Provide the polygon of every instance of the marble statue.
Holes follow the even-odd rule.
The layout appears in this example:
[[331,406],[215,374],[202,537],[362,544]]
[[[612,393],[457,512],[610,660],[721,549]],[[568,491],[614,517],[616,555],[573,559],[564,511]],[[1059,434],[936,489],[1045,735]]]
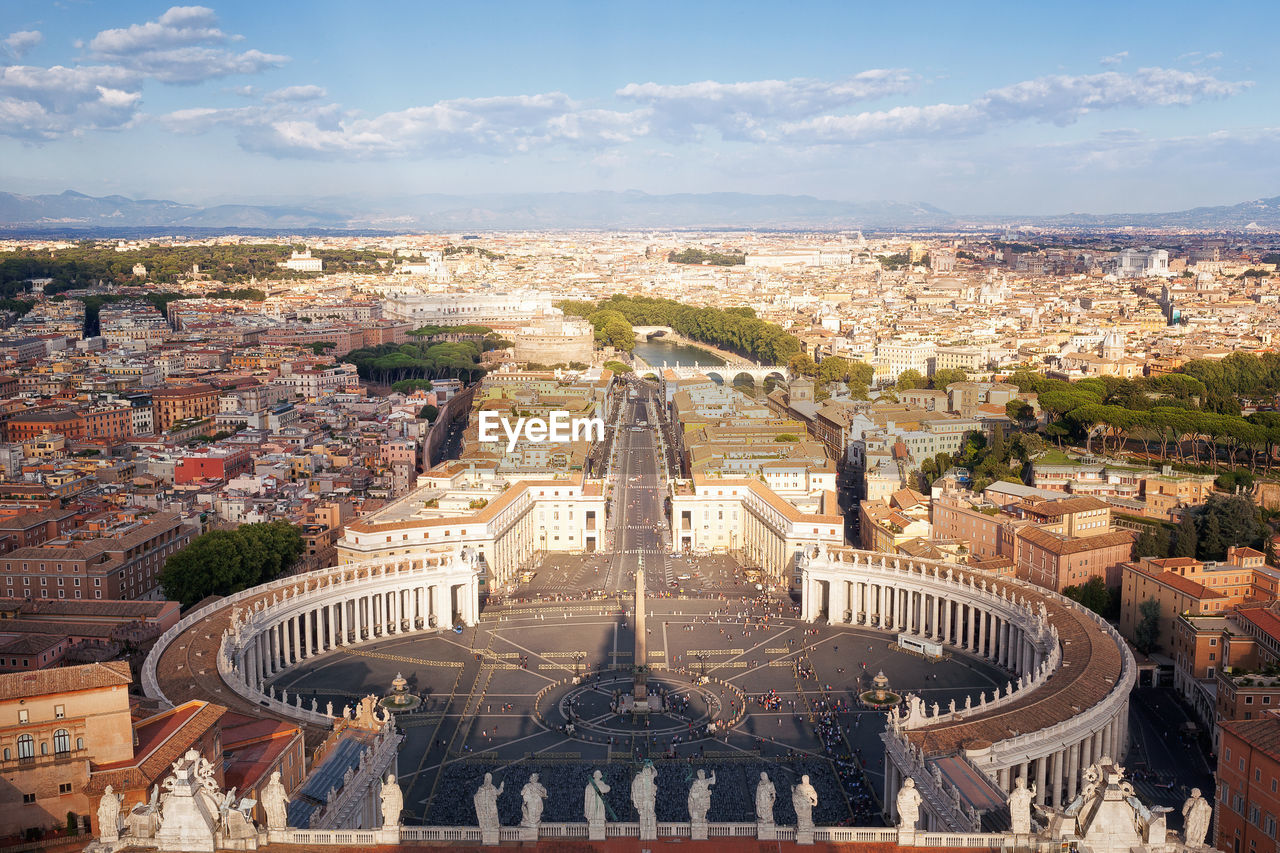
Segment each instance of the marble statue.
[[544,802],[547,795],[547,790],[538,780],[538,773],[533,773],[521,791],[522,801],[522,826],[529,827],[537,827],[540,823]]
[[1015,789],[1008,797],[1008,805],[1010,812],[1012,832],[1020,835],[1031,834],[1031,818],[1032,804],[1037,791],[1034,782],[1029,789],[1025,777],[1019,776],[1015,782]]
[[116,842],[119,838],[119,820],[123,795],[115,793],[111,785],[107,785],[99,803],[97,813],[99,828],[99,840],[103,842]]
[[505,781],[495,788],[492,783],[492,773],[485,773],[482,785],[476,791],[473,796],[473,801],[479,827],[483,830],[496,830],[499,826],[499,820],[497,806],[497,797],[504,791]]
[[792,787],[792,803],[797,816],[797,832],[812,832],[813,826],[812,810],[818,803],[817,792],[810,783],[808,775],[803,775],[800,784]]
[[657,793],[656,780],[657,772],[651,760],[646,761],[631,783],[631,801],[639,816],[640,836],[642,840],[656,840],[656,801]]
[[693,782],[688,797],[688,806],[691,822],[698,823],[705,823],[710,804],[711,794],[710,787],[716,783],[716,778],[714,770],[708,780],[703,770],[699,769],[696,778]]
[[384,828],[398,827],[400,822],[400,816],[403,809],[403,794],[394,774],[389,773],[385,782],[381,787],[380,794],[383,823]]
[[287,792],[281,780],[281,774],[278,770],[273,772],[268,783],[262,791],[261,798],[269,830],[285,829],[287,825],[287,808],[289,800]]
[[586,786],[584,793],[584,814],[589,824],[596,824],[602,828],[606,818],[606,810],[604,796],[612,788],[604,782],[601,771],[596,770]]
[[1201,791],[1197,788],[1193,788],[1189,797],[1185,802],[1182,809],[1185,829],[1184,834],[1185,843],[1188,847],[1201,848],[1205,846],[1205,841],[1213,811],[1212,805],[1201,796]]
[[922,798],[918,790],[916,790],[914,779],[907,777],[898,793],[896,802],[899,819],[898,828],[901,830],[914,831],[919,818],[919,809]]
[[757,822],[763,824],[770,825],[774,824],[774,804],[776,800],[776,791],[775,786],[769,778],[766,772],[761,772],[755,795],[755,803]]

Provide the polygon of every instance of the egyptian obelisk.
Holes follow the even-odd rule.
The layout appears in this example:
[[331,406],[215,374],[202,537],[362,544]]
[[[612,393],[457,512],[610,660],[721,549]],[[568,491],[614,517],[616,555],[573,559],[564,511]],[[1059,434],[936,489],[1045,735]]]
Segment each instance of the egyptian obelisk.
[[645,575],[643,563],[643,555],[641,555],[636,577],[635,616],[634,622],[635,628],[634,655],[633,659],[634,675],[633,700],[636,706],[647,706],[646,670],[647,658],[645,610],[644,592],[645,588]]

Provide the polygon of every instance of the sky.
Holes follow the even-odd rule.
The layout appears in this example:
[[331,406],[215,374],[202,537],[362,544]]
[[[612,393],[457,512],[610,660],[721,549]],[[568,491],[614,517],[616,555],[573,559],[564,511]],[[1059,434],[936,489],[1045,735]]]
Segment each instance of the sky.
[[597,2],[221,2],[208,6],[173,6],[165,2],[0,1],[0,191],[33,194],[68,190],[195,203],[393,202],[413,195],[596,191],[779,193],[849,201],[915,201],[963,214],[1117,213],[1173,210],[1280,195],[1280,51],[1274,49],[1280,3],[1015,3]]

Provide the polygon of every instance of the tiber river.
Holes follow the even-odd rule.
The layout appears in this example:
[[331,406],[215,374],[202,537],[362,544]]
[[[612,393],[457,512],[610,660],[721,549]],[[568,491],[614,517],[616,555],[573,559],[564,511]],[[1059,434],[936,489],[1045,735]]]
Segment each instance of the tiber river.
[[698,347],[667,342],[660,337],[636,344],[633,353],[654,368],[661,368],[664,361],[669,365],[700,366],[716,366],[725,364],[723,359],[713,353]]

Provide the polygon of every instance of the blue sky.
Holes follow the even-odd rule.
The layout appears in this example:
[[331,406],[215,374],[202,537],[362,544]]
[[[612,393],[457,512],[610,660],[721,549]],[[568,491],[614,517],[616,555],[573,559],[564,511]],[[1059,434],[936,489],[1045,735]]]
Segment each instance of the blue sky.
[[383,203],[418,193],[530,192],[639,189],[651,193],[728,191],[804,194],[833,199],[925,201],[958,213],[1122,212],[1176,209],[1280,194],[1280,75],[1275,44],[1280,3],[1101,3],[627,3],[222,2],[203,7],[137,2],[0,2],[0,189],[23,193],[77,191],[194,202],[292,202],[336,197]]

